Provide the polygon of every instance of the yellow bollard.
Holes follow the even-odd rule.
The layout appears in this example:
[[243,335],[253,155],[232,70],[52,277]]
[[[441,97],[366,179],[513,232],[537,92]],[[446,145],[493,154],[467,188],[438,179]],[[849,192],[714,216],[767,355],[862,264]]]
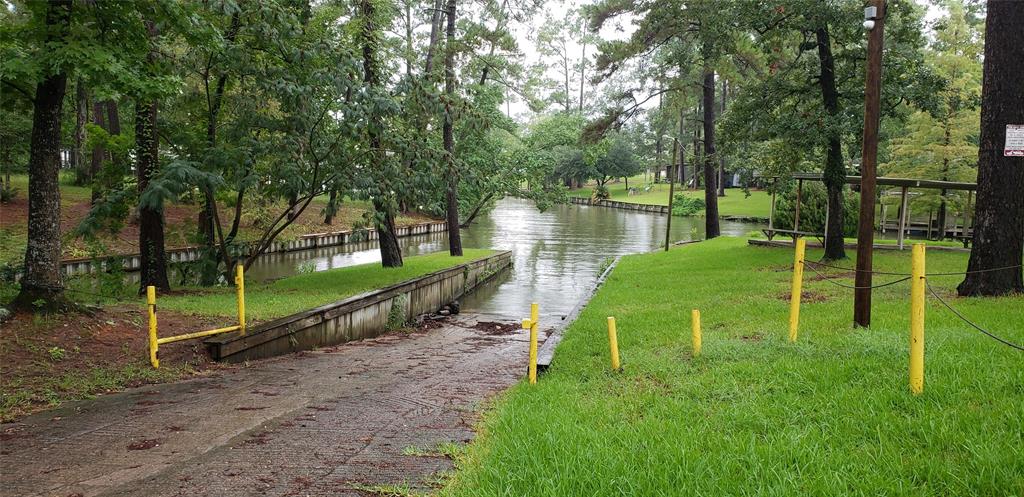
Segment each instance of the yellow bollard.
[[156,294],[154,286],[147,286],[147,300],[149,327],[149,351],[151,364],[155,368],[159,368],[159,361],[157,357],[158,348],[157,329],[156,302]]
[[925,309],[925,244],[919,243],[913,245],[912,250],[911,304],[910,355],[910,389],[915,396],[923,391],[924,377],[924,331]]
[[617,339],[616,321],[614,317],[608,317],[607,320],[608,332],[611,360],[611,366],[613,371],[618,371],[620,368],[620,360]]
[[796,240],[791,299],[790,304],[789,335],[789,341],[794,343],[797,339],[802,287],[802,280],[806,243],[804,239],[801,238]]
[[523,321],[524,328],[529,328],[530,333],[529,356],[529,363],[528,376],[530,384],[536,384],[537,380],[537,366],[538,344],[538,331],[539,309],[537,303],[531,303],[531,318]]
[[693,356],[696,357],[700,356],[702,343],[700,310],[693,308],[691,317],[693,352]]
[[245,308],[244,272],[244,266],[240,263],[236,265],[236,275],[235,280],[237,295],[237,299],[239,331],[242,335],[246,335]]

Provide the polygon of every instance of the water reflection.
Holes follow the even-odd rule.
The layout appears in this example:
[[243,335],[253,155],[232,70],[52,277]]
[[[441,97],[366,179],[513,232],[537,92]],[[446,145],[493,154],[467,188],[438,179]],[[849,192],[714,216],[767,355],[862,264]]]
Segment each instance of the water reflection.
[[[500,201],[493,211],[463,232],[463,243],[466,248],[493,248],[513,251],[514,268],[468,296],[463,303],[463,309],[493,315],[497,319],[519,319],[527,312],[531,302],[540,302],[543,316],[556,319],[567,313],[595,282],[602,262],[618,255],[654,250],[663,244],[666,215],[578,205],[558,205],[540,214],[530,201],[508,198]],[[377,261],[380,257],[374,241],[361,243],[265,256],[249,270],[249,278],[260,280],[291,275],[303,264],[315,264],[316,271]],[[408,256],[433,252],[447,249],[447,237],[444,232],[401,238],[403,254]],[[676,218],[672,219],[672,241],[702,239],[704,234],[703,218]],[[722,221],[722,235],[742,236],[761,227],[755,224]]]

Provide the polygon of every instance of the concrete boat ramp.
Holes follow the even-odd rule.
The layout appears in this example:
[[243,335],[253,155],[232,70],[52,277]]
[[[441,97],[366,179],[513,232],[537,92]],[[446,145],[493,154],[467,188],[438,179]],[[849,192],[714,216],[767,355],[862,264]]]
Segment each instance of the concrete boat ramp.
[[0,427],[0,496],[253,496],[373,495],[386,484],[426,489],[439,473],[452,467],[449,458],[431,452],[441,443],[465,444],[473,437],[472,429],[484,400],[522,378],[526,366],[527,336],[513,324],[487,323],[476,316],[463,314],[413,332],[395,332],[372,339],[255,362],[189,380],[134,389],[40,413]]

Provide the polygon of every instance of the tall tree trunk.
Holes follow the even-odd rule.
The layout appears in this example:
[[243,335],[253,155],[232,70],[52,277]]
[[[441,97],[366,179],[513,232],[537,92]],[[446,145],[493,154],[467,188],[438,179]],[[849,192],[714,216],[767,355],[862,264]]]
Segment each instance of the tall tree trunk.
[[[97,144],[92,148],[89,172],[89,176],[91,184],[91,201],[94,203],[99,199],[102,193],[101,187],[96,182],[97,177],[102,167],[103,162],[106,157],[106,149],[101,145]],[[92,107],[92,116],[93,124],[105,130],[107,130],[105,116],[105,106],[103,102],[99,101],[94,101]]]
[[[127,162],[128,158],[126,153],[100,146],[93,149],[90,171],[92,182],[91,200],[94,204],[108,191],[118,187],[124,174],[128,172]],[[111,138],[120,135],[121,131],[118,106],[116,100],[110,99],[101,102],[97,102],[93,104],[94,123],[102,127]],[[111,172],[103,170],[104,161],[108,161],[107,167],[112,168]]]
[[71,165],[76,175],[75,184],[79,186],[84,186],[90,181],[89,172],[89,166],[86,162],[84,155],[85,129],[86,124],[89,118],[89,99],[88,92],[82,79],[78,78],[76,82],[76,123],[74,137],[74,143],[71,158]]
[[570,87],[571,79],[569,59],[563,45],[562,57],[564,80],[565,109],[567,113],[571,110],[571,98]]
[[705,211],[706,239],[711,239],[720,236],[720,227],[715,168],[716,155],[715,148],[715,92],[714,71],[707,65],[704,71],[703,90],[704,171],[705,179]]
[[826,128],[827,137],[826,161],[823,176],[823,182],[826,188],[829,215],[825,229],[825,248],[823,260],[845,259],[843,220],[845,216],[843,200],[846,174],[845,167],[843,163],[838,120],[839,112],[838,93],[836,87],[834,59],[832,54],[830,36],[826,25],[816,29],[816,38],[821,72],[819,80],[825,110],[830,118]]
[[[655,150],[656,158],[655,163],[656,165],[655,170],[657,175],[662,165],[663,145],[663,131],[659,122],[656,131],[657,134],[655,142]],[[663,93],[659,95],[659,101],[658,105],[659,113],[662,111],[663,107]],[[665,172],[666,180],[670,175],[670,168],[672,166],[670,163],[666,165]]]
[[412,68],[415,59],[413,49],[413,36],[412,13],[412,0],[405,0],[404,3],[405,25],[405,46],[406,52],[405,57],[406,71],[406,75],[411,78],[413,73]]
[[[198,231],[204,247],[204,263],[200,271],[200,286],[210,286],[216,283],[220,261],[218,254],[216,232],[220,229],[215,194],[209,185],[201,186],[202,194],[202,209],[199,214]],[[207,83],[205,87],[207,91],[208,110],[207,121],[207,150],[213,150],[217,143],[217,131],[219,115],[222,104],[228,78],[227,71],[217,76],[213,95],[209,95],[209,71],[205,75]],[[241,27],[240,13],[236,11],[232,16],[225,38],[228,44],[233,44],[236,39]],[[226,247],[221,247],[221,253],[226,253]],[[240,214],[241,208],[237,207],[236,212]]]
[[[143,203],[141,199],[151,180],[159,172],[159,140],[157,130],[158,102],[155,97],[148,97],[136,100],[135,129],[136,153],[136,169],[140,199],[139,206],[140,294],[145,294],[147,286],[154,286],[158,291],[165,292],[170,291],[166,261],[163,208],[161,199],[154,205]],[[144,21],[152,44],[157,34],[155,25],[150,21]],[[152,48],[147,57],[149,64],[154,64],[156,57],[156,52]]]
[[[679,159],[678,166],[678,175],[681,187],[685,185],[685,142],[684,140],[686,132],[685,123],[685,107],[681,107],[679,115],[679,136],[677,145],[674,149],[678,148]],[[674,164],[672,167],[676,167]]]
[[[30,146],[28,204],[28,229],[24,269],[19,292],[12,303],[12,308],[37,311],[56,311],[66,307],[60,268],[61,245],[60,232],[60,198],[59,181],[62,107],[67,83],[67,74],[59,67],[38,82],[33,105],[33,121]],[[72,0],[54,0],[48,4],[45,19],[47,30],[46,41],[48,46],[62,43],[70,24]]]
[[[148,205],[139,203],[139,244],[141,269],[140,274],[140,295],[148,285],[154,286],[160,291],[165,292],[170,290],[167,272],[164,233],[164,222],[162,205]],[[159,170],[158,147],[158,139],[156,135],[157,117],[157,105],[155,101],[145,102],[139,101],[136,105],[136,153],[138,189],[140,195],[148,188],[150,181]]]
[[[935,240],[944,240],[946,233],[945,228],[947,220],[947,198],[948,192],[945,188],[940,191],[940,201],[937,218],[937,223],[939,228]],[[944,121],[944,146],[948,148],[951,142],[951,115],[947,115]],[[948,155],[943,158],[941,181],[948,181],[949,161]]]
[[[702,124],[699,122],[702,118],[695,118],[695,123],[693,138],[694,162],[693,164],[694,182],[691,188],[696,189],[700,186],[701,175],[700,170],[702,162],[700,156],[700,142],[701,144],[700,132]],[[696,116],[701,116],[703,100],[699,98],[696,112]]]
[[582,51],[580,65],[580,84],[579,101],[578,110],[581,116],[583,113],[585,82],[586,54],[586,44],[585,40],[582,44]]
[[[373,205],[378,214],[375,218],[379,245],[383,267],[401,267],[403,263],[401,251],[396,232],[394,199],[387,197],[383,194],[373,197]],[[371,90],[376,90],[380,85],[380,77],[378,73],[376,50],[381,46],[381,27],[376,24],[375,19],[376,11],[375,0],[360,0],[360,15],[362,19],[362,30],[360,34],[363,58],[364,82]],[[368,133],[370,149],[370,171],[379,171],[382,158],[380,149],[382,144],[379,133],[381,117],[375,111],[370,117],[371,122]]]
[[[974,221],[974,237],[967,271],[989,271],[969,273],[958,287],[959,295],[998,295],[1024,291],[1024,278],[1021,267],[1024,250],[1024,182],[1024,157],[1003,156],[1007,124],[1024,124],[1024,92],[1021,87],[1024,76],[1024,28],[1024,10],[1019,2],[1008,0],[989,0],[986,19],[977,199]],[[1017,268],[1002,270],[993,269],[1013,266]]]
[[326,209],[324,221],[325,225],[333,225],[333,219],[337,211],[337,189],[333,188],[329,192],[329,197]]
[[440,29],[442,18],[443,0],[434,0],[431,21],[431,30],[427,50],[424,71],[424,76],[429,79],[431,75],[437,44],[439,40]]
[[[724,154],[719,159],[719,166],[717,178],[718,190],[717,195],[720,197],[726,197],[725,184],[725,159]],[[724,114],[726,107],[728,83],[723,77],[722,84],[721,111]]]
[[458,188],[459,172],[456,167],[454,152],[454,118],[452,106],[452,101],[455,97],[455,81],[454,68],[455,46],[456,0],[447,0],[447,17],[445,55],[445,98],[443,132],[443,145],[445,152],[447,168],[446,215],[450,256],[463,256],[459,218]]

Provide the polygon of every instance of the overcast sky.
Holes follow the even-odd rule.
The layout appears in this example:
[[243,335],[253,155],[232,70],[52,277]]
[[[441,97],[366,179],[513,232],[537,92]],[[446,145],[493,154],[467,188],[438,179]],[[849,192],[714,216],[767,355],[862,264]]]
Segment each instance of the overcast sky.
[[[542,24],[546,16],[556,19],[566,18],[567,13],[581,5],[586,5],[588,2],[554,0],[546,3],[542,12],[537,15],[529,25],[517,24],[513,29],[520,48],[526,55],[526,64],[532,64],[541,60],[535,45],[536,31]],[[624,39],[629,37],[635,28],[630,17],[613,19],[600,33],[601,39]],[[525,102],[511,94],[511,100],[506,109],[518,122],[528,122],[533,116]],[[925,23],[926,29],[930,29],[933,22],[944,14],[944,10],[924,0],[911,0],[920,5],[924,6],[926,10]],[[578,60],[583,52],[580,45],[573,44],[571,50],[573,58]],[[593,47],[588,46],[586,56],[592,63],[596,51]],[[554,71],[549,71],[548,77],[558,80],[560,75]],[[656,100],[652,100],[648,103],[648,107],[656,105]],[[597,91],[601,90],[590,87],[587,91]],[[857,18],[858,24],[862,20]]]

